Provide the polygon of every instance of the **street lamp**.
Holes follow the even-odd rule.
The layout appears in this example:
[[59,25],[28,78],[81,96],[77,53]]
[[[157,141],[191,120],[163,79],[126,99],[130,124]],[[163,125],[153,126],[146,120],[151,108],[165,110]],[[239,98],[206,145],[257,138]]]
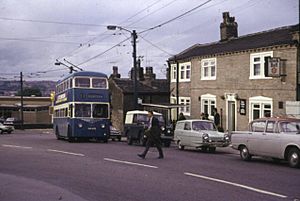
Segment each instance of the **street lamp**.
[[118,29],[126,31],[130,33],[132,38],[133,43],[133,59],[134,77],[134,109],[137,109],[138,103],[137,83],[137,66],[136,49],[136,43],[137,35],[136,30],[131,31],[122,27],[113,25],[110,25],[106,27],[108,28],[106,29],[110,30],[114,30]]

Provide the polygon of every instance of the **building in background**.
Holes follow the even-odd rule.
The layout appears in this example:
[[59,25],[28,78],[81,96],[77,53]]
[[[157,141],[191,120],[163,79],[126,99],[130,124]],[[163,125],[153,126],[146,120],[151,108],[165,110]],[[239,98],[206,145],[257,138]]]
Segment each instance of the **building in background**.
[[[51,123],[51,116],[49,113],[49,106],[51,106],[51,101],[50,97],[23,97],[23,106],[24,124],[37,125],[50,125]],[[0,96],[0,117],[1,117],[5,119],[9,117],[13,117],[17,119],[17,120],[21,120],[21,98],[17,96]]]
[[[170,87],[171,95],[170,99],[171,103],[176,103],[176,83],[178,80],[179,98],[178,103],[183,105],[179,112],[183,112],[187,116],[191,118],[200,118],[202,113],[207,113],[211,118],[213,109],[216,107],[221,115],[222,125],[224,129],[229,131],[246,129],[249,121],[258,118],[268,116],[278,116],[286,114],[287,101],[300,101],[299,35],[299,24],[274,29],[242,36],[238,36],[238,25],[234,17],[230,17],[229,12],[223,14],[223,21],[220,25],[220,41],[207,44],[197,44],[189,48],[169,59],[170,65]],[[177,62],[179,67],[177,70]]]
[[[132,69],[130,73],[130,78],[122,78],[118,72],[118,67],[114,66],[113,68],[113,72],[109,79],[109,86],[111,93],[111,118],[113,126],[121,130],[123,130],[126,112],[134,109],[134,78],[133,80],[134,70]],[[139,105],[139,110],[144,108],[139,104],[144,103],[155,103],[159,104],[164,103],[170,103],[170,87],[168,79],[157,79],[152,67],[146,67],[145,72],[143,68],[139,66],[137,74],[138,82],[137,86]]]

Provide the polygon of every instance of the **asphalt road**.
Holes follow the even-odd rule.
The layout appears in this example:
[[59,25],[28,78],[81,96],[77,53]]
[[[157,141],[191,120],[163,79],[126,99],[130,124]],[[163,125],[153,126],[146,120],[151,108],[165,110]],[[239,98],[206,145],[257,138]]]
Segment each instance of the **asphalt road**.
[[247,200],[251,201],[300,200],[300,169],[293,169],[283,162],[278,163],[268,160],[257,158],[249,162],[241,161],[237,152],[228,148],[218,149],[215,154],[205,153],[194,150],[180,151],[174,145],[169,148],[164,148],[165,160],[157,159],[158,153],[153,147],[148,154],[145,160],[138,158],[137,153],[143,152],[143,147],[135,146],[129,146],[124,142],[113,142],[105,143],[89,142],[71,143],[56,140],[51,130],[26,130],[16,132],[10,135],[0,135],[0,201],[53,201],[57,200],[70,201],[194,201],[234,201]]

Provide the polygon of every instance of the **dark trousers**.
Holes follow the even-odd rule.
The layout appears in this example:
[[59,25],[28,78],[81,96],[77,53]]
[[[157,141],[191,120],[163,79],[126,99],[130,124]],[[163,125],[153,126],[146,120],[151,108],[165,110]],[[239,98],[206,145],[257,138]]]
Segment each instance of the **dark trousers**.
[[143,153],[141,154],[145,156],[146,156],[147,152],[148,152],[151,146],[155,145],[159,153],[159,156],[162,157],[163,157],[163,154],[162,147],[160,139],[152,139],[148,138],[147,140],[145,149]]

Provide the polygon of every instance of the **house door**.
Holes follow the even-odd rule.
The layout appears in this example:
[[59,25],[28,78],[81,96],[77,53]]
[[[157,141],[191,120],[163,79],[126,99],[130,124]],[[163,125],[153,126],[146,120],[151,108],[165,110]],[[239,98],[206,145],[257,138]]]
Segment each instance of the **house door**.
[[228,119],[227,121],[228,129],[229,133],[231,131],[235,131],[236,125],[236,105],[235,101],[228,101],[228,112],[227,110],[228,116],[227,114]]

